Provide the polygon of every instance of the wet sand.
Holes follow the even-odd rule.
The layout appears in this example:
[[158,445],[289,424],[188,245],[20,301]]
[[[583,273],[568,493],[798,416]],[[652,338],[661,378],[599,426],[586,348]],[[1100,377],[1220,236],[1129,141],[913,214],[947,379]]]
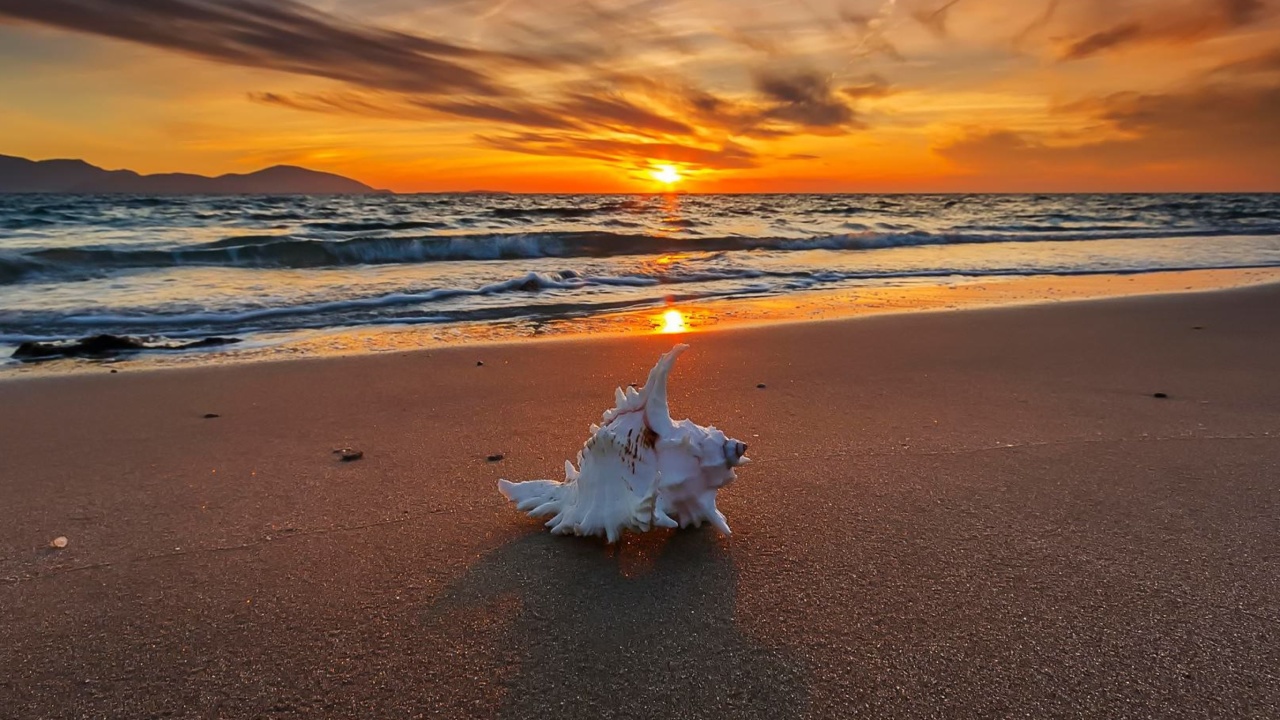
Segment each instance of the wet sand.
[[[673,376],[672,410],[749,442],[754,461],[720,497],[735,535],[725,539],[708,530],[631,536],[615,550],[593,540],[551,537],[497,495],[496,478],[554,477],[621,384],[638,381],[674,337],[651,335],[174,370],[22,379],[0,385],[0,717],[723,717],[727,718],[964,717],[1278,717],[1280,706],[1280,287],[787,325],[696,334]],[[331,452],[344,445],[361,449],[364,459],[342,464]]]

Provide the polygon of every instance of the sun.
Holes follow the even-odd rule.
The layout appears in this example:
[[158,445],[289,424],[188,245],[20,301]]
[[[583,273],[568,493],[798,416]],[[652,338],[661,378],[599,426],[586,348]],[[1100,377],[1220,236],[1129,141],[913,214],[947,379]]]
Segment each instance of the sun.
[[670,185],[674,184],[682,179],[682,176],[676,167],[668,164],[658,165],[650,171],[650,175],[655,179],[665,184]]

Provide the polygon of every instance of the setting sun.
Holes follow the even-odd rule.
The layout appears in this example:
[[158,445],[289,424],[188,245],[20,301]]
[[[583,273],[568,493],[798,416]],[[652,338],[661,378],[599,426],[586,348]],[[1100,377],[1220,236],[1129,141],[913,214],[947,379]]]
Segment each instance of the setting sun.
[[663,313],[663,322],[661,330],[662,333],[680,333],[686,331],[686,323],[683,315],[679,310],[671,309]]
[[651,176],[655,179],[665,184],[670,185],[675,183],[682,179],[682,176],[675,166],[669,165],[658,165],[656,168],[650,171]]

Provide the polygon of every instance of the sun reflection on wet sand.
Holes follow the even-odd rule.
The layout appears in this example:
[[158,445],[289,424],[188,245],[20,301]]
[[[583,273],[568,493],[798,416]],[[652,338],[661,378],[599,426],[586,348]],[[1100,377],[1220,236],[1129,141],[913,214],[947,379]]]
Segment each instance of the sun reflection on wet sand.
[[1045,276],[996,281],[916,283],[810,292],[783,297],[769,296],[683,303],[678,309],[670,305],[571,318],[524,318],[493,322],[335,329],[291,336],[263,334],[223,352],[130,356],[105,362],[53,361],[37,365],[5,367],[6,374],[17,375],[103,371],[106,366],[134,369],[325,356],[338,356],[401,351],[466,344],[504,343],[535,338],[576,338],[610,336],[702,332],[714,328],[739,327],[772,323],[821,320],[889,313],[946,310],[997,305],[1020,305],[1191,290],[1210,290],[1277,282],[1280,270],[1271,269],[1211,270],[1120,276],[1053,277]]
[[673,308],[665,311],[662,315],[661,332],[665,334],[682,333],[686,332],[687,328],[684,316],[679,310]]

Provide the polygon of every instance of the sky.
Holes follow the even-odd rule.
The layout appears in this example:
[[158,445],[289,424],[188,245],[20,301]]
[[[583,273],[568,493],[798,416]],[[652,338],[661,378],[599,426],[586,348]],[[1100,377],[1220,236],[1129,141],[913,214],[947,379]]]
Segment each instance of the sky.
[[1280,0],[309,0],[0,0],[0,153],[39,159],[75,157],[112,169],[220,174],[285,163],[341,174],[394,191],[645,192],[663,189],[654,173],[679,174],[678,188],[698,192],[995,192],[1280,191]]

